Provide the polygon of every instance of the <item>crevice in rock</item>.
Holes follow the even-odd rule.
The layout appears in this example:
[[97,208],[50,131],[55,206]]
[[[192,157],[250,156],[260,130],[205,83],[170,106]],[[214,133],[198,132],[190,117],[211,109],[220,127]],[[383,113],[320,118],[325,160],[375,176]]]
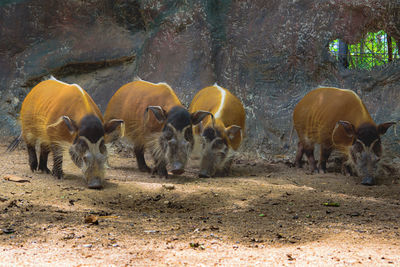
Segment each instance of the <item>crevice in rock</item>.
[[126,56],[115,59],[106,60],[91,62],[72,62],[57,68],[53,69],[48,72],[41,75],[29,78],[22,86],[23,87],[31,88],[43,80],[43,78],[47,76],[52,75],[56,77],[64,77],[70,75],[74,75],[88,73],[101,69],[115,66],[128,63],[132,63],[136,59],[136,55],[132,55],[130,56]]

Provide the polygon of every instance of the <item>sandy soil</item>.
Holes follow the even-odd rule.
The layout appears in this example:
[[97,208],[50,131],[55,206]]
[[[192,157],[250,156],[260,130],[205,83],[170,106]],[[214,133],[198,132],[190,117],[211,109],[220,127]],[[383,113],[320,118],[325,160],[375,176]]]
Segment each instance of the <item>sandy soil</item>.
[[[324,265],[339,265],[400,266],[400,189],[397,174],[381,180],[379,186],[367,187],[360,184],[360,178],[343,176],[335,173],[308,175],[304,171],[293,168],[281,161],[267,161],[245,158],[237,159],[232,177],[200,179],[196,176],[196,162],[191,163],[186,173],[166,180],[138,172],[133,158],[121,153],[111,154],[105,190],[88,190],[80,172],[68,159],[64,165],[65,179],[58,180],[47,174],[31,172],[27,163],[27,153],[22,146],[12,153],[4,153],[7,144],[3,142],[0,147],[0,266],[28,265],[87,266],[104,264],[119,266],[207,266]],[[8,175],[14,175],[28,181],[17,182],[4,179]],[[98,224],[84,222],[89,215],[98,218]],[[324,206],[328,203],[339,206]]]

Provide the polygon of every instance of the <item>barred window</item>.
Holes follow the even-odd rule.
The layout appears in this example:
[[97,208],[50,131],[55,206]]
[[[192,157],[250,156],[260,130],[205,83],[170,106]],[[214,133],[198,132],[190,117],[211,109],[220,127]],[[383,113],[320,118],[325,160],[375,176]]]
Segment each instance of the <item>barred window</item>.
[[382,30],[375,33],[367,33],[365,37],[358,43],[353,45],[344,43],[341,39],[337,39],[329,43],[329,48],[330,54],[336,58],[341,66],[351,69],[365,69],[369,70],[376,66],[382,65],[392,61],[400,59],[400,42],[396,40]]

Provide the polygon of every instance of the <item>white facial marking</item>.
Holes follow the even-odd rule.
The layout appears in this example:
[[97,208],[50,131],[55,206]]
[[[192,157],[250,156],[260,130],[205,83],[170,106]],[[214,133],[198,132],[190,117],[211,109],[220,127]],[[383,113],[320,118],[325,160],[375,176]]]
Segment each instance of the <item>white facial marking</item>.
[[87,144],[90,152],[94,153],[92,154],[97,154],[101,153],[100,150],[100,143],[103,139],[104,141],[104,137],[102,137],[95,143],[90,142],[85,136],[81,136],[78,138],[81,138],[86,141]]

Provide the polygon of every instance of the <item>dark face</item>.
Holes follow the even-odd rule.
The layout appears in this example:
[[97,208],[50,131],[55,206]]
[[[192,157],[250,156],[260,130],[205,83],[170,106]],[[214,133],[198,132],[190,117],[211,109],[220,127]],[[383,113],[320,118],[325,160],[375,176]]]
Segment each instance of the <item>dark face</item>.
[[180,130],[174,127],[172,124],[168,123],[164,128],[161,136],[159,140],[163,153],[167,162],[170,164],[172,173],[177,174],[182,174],[183,172],[190,154],[193,148],[194,143],[191,123]]
[[362,125],[357,129],[354,143],[353,144],[350,149],[351,158],[354,163],[357,172],[360,177],[362,177],[362,184],[369,185],[375,184],[376,171],[378,166],[379,161],[382,153],[382,149],[380,137],[377,128],[371,125]]
[[214,176],[216,172],[222,168],[225,164],[228,157],[229,148],[227,142],[226,137],[221,136],[221,132],[212,127],[208,127],[203,131],[201,140],[202,144],[202,154],[200,166],[200,170],[199,177],[204,178],[210,177]]
[[163,161],[170,164],[172,173],[177,174],[182,174],[183,172],[189,156],[193,150],[194,142],[192,129],[192,125],[200,123],[203,118],[208,115],[213,115],[209,112],[203,111],[198,111],[190,114],[183,106],[174,106],[168,113],[159,106],[148,106],[145,112],[145,116],[148,110],[152,111],[158,121],[165,124],[161,134],[157,140],[159,147],[152,152],[156,160]]
[[105,172],[105,165],[107,158],[107,150],[104,141],[104,131],[102,122],[96,116],[86,116],[81,121],[79,126],[78,135],[75,140],[69,151],[73,161],[82,171],[88,184],[89,188],[97,189],[102,188],[102,184]]
[[359,126],[357,130],[351,122],[339,120],[337,124],[342,126],[348,136],[353,138],[353,143],[350,149],[350,158],[354,164],[357,172],[363,179],[361,184],[368,185],[374,185],[377,171],[377,165],[381,157],[382,151],[380,136],[386,133],[386,130],[396,123],[392,122],[388,122],[382,123],[377,126],[375,124],[365,123]]

